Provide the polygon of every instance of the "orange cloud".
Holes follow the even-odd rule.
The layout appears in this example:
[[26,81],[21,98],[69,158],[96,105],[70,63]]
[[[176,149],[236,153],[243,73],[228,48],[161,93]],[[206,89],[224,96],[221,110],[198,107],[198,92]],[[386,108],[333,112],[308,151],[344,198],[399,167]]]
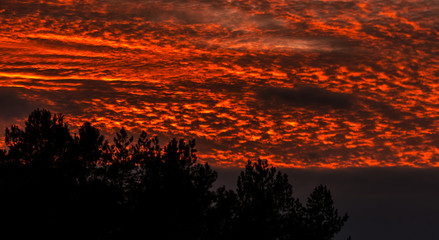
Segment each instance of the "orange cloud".
[[[99,125],[108,136],[123,125],[134,134],[144,129],[165,139],[176,136],[197,139],[200,159],[222,166],[242,166],[248,159],[263,158],[278,166],[334,168],[356,166],[405,166],[418,167],[437,166],[439,103],[438,90],[439,74],[437,14],[438,6],[432,1],[392,1],[388,0],[340,1],[221,0],[217,1],[192,0],[104,1],[99,0],[77,1],[25,1],[5,0],[0,5],[0,92],[12,92],[13,96],[0,98],[0,106],[16,106],[30,112],[31,107],[43,107],[66,114],[73,128],[87,120]],[[6,107],[10,117],[0,119],[2,127],[24,120],[25,114]]]

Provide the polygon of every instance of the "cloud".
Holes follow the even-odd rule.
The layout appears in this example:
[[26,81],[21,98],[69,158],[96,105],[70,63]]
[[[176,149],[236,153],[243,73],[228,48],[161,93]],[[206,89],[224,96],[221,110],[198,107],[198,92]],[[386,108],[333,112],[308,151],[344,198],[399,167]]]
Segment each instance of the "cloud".
[[356,100],[354,96],[349,94],[336,92],[315,86],[298,86],[293,88],[283,88],[269,87],[260,89],[257,94],[260,100],[273,104],[287,105],[288,106],[316,109],[326,108],[337,109],[349,109],[354,105]]
[[240,38],[222,41],[220,45],[225,48],[236,49],[256,50],[279,51],[290,51],[313,52],[326,52],[339,51],[347,47],[344,45],[340,44],[335,41],[328,39],[299,38],[292,37],[276,36],[265,36],[263,37],[249,36],[245,38]]
[[348,110],[352,114],[364,117],[364,119],[370,119],[377,114],[382,117],[391,121],[396,121],[396,125],[403,129],[412,129],[417,125],[423,127],[430,127],[434,119],[418,117],[412,112],[397,108],[388,103],[383,100],[377,99],[373,99],[363,94],[345,93],[333,91],[311,85],[300,85],[293,88],[270,87],[260,88],[256,93],[258,100],[267,104],[271,107],[285,109],[289,107],[296,108],[304,108],[310,110],[317,110],[325,112],[329,109],[342,110]]
[[23,118],[32,111],[35,106],[35,104],[28,100],[20,97],[20,91],[15,88],[8,88],[0,87],[0,121],[4,122],[11,121],[15,119]]
[[[201,139],[200,146],[205,154],[199,159],[233,165],[259,156],[291,166],[331,166],[400,165],[423,166],[436,163],[438,106],[437,87],[439,73],[435,59],[437,46],[436,1],[415,2],[382,0],[344,1],[147,0],[23,1],[7,0],[1,2],[0,49],[2,53],[0,86],[16,87],[12,96],[1,99],[14,101],[17,107],[35,103],[47,103],[52,112],[64,112],[74,125],[88,119],[111,131],[125,123],[135,129],[147,129],[150,133]],[[19,116],[21,111],[6,105],[5,114]]]

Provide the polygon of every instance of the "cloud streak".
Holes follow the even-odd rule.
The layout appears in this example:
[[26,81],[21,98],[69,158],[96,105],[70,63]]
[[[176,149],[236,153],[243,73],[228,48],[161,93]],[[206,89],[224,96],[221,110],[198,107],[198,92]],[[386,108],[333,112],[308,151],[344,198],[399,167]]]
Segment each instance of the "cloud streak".
[[[200,0],[142,1],[138,0],[36,1],[26,2],[9,0],[0,2],[0,86],[11,106],[44,106],[53,111],[65,113],[73,128],[86,120],[101,126],[108,135],[124,124],[135,134],[142,128],[166,138],[175,136],[198,139],[201,159],[217,165],[230,166],[242,165],[247,159],[264,158],[279,166],[300,167],[314,166],[331,168],[353,166],[437,166],[437,136],[439,109],[438,84],[439,70],[437,1],[399,1],[381,0],[353,1],[260,1],[242,0],[206,1]],[[3,118],[2,125],[12,124],[12,118]],[[8,115],[23,116],[7,108]]]

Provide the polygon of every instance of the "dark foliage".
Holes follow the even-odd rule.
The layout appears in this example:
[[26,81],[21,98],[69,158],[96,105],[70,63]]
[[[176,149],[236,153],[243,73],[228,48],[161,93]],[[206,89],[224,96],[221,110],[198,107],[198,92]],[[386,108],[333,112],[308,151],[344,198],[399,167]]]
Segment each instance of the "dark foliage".
[[295,215],[295,209],[298,202],[292,197],[292,187],[288,182],[287,176],[277,172],[275,168],[269,167],[267,162],[259,160],[254,163],[249,162],[238,178],[237,187],[238,208],[237,227],[236,231],[239,235],[239,239],[245,238],[250,235],[252,239],[260,237],[262,239],[277,239],[281,236],[282,238],[286,237],[290,227],[286,224],[291,216]]
[[162,148],[157,137],[150,137],[143,131],[136,142],[123,127],[109,144],[100,131],[87,122],[80,127],[77,135],[72,136],[61,115],[52,115],[49,111],[37,109],[30,114],[23,131],[17,125],[6,129],[5,140],[9,151],[0,150],[0,229],[3,235],[11,234],[17,239],[42,237],[46,239],[235,239],[332,239],[347,219],[347,215],[341,217],[334,207],[330,192],[323,186],[318,186],[310,196],[305,207],[294,196],[286,175],[281,173],[264,161],[249,162],[238,178],[236,191],[221,187],[215,191],[211,188],[218,175],[208,164],[197,163],[195,140],[187,141],[174,139]]

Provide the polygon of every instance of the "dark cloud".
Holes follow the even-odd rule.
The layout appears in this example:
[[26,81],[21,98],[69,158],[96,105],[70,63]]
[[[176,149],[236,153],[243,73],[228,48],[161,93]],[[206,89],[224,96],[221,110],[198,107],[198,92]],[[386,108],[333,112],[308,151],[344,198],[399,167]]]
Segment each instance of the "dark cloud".
[[[28,68],[6,68],[2,69],[2,72],[9,73],[27,73],[34,74],[42,76],[53,77],[51,76],[57,77],[70,76],[71,74],[75,74],[80,72],[84,70],[79,68],[75,69],[56,69],[54,65],[54,68],[53,68],[49,69]],[[12,64],[10,65],[14,65],[16,64]]]
[[325,89],[315,86],[298,86],[293,88],[280,88],[270,87],[259,90],[257,94],[261,101],[266,101],[273,104],[280,105],[288,105],[296,107],[301,107],[315,109],[327,108],[338,109],[349,109],[354,105],[356,100],[354,96],[349,94],[336,92]]
[[[296,108],[304,108],[310,110],[317,110],[325,112],[329,109],[342,110],[348,110],[353,114],[363,117],[367,119],[373,118],[376,114],[392,121],[397,121],[395,126],[405,129],[414,129],[415,126],[420,126],[424,128],[430,127],[434,120],[430,118],[420,118],[411,112],[400,109],[393,106],[384,100],[369,98],[366,94],[344,93],[336,92],[315,86],[307,85],[300,85],[293,88],[282,88],[268,87],[257,90],[256,93],[258,100],[267,104],[271,107],[285,109],[289,107]],[[419,106],[415,109],[422,108],[422,106]]]
[[35,106],[35,104],[28,100],[21,97],[20,96],[21,91],[15,88],[8,88],[0,87],[0,121],[4,122],[11,121],[18,118],[19,119],[24,117],[32,111]]

